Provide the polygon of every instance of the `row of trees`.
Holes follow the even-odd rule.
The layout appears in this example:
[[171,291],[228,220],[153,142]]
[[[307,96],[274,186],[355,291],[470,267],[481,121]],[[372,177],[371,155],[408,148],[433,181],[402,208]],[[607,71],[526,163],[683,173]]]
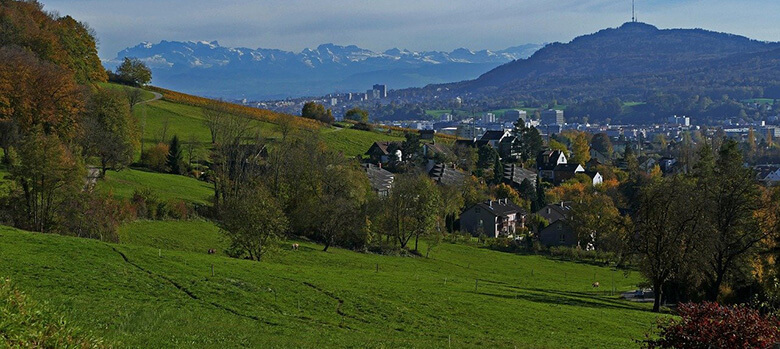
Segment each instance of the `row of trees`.
[[109,169],[119,169],[129,164],[138,145],[137,128],[130,112],[130,104],[125,93],[96,88],[94,83],[105,81],[106,77],[97,55],[94,38],[88,27],[67,17],[57,18],[42,11],[42,5],[33,1],[0,1],[3,24],[0,28],[0,122],[3,161],[13,182],[0,200],[0,219],[5,223],[29,230],[68,234],[116,241],[116,225],[120,203],[92,192],[86,164],[97,162],[102,173]]
[[659,311],[662,301],[715,300],[750,300],[752,295],[770,299],[777,293],[773,263],[763,261],[774,254],[772,249],[780,231],[780,189],[760,187],[751,168],[745,167],[741,149],[736,141],[722,140],[716,153],[708,143],[702,143],[695,155],[696,159],[689,172],[665,176],[657,169],[648,173],[640,171],[630,147],[626,148],[624,160],[628,173],[604,167],[605,183],[595,188],[572,181],[549,191],[556,199],[573,201],[569,226],[578,234],[580,246],[616,253],[622,262],[633,261],[647,278],[655,290],[654,310]]

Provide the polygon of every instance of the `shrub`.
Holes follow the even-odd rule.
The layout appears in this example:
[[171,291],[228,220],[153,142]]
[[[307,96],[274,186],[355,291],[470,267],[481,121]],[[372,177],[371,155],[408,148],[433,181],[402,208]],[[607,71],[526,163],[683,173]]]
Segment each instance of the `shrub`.
[[780,341],[780,323],[775,317],[764,317],[756,310],[741,306],[728,307],[708,302],[698,304],[694,303],[683,304],[679,306],[680,319],[667,319],[659,320],[659,339],[648,339],[643,342],[645,348],[770,348],[775,343]]
[[134,211],[126,202],[91,192],[84,192],[69,199],[64,207],[60,231],[61,234],[112,242],[119,242],[118,228],[121,223],[135,218]]
[[168,172],[168,166],[167,168],[169,149],[169,145],[162,143],[160,143],[144,151],[141,158],[141,162],[147,167],[155,171],[162,172]]

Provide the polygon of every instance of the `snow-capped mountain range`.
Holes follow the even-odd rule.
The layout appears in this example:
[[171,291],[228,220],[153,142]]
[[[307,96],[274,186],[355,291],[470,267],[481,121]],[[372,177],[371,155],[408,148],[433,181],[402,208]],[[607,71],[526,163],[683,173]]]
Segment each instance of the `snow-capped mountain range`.
[[351,92],[364,91],[377,83],[386,84],[392,89],[424,86],[428,84],[458,81],[472,79],[499,65],[530,56],[543,45],[531,44],[514,47],[499,51],[474,51],[462,48],[450,52],[430,51],[419,52],[399,49],[392,49],[379,53],[352,45],[346,46],[323,44],[314,49],[305,49],[299,53],[273,49],[234,48],[221,46],[215,41],[192,41],[186,42],[162,41],[156,44],[146,42],[120,51],[115,59],[103,63],[112,70],[125,56],[139,58],[148,64],[153,72],[153,84],[159,86],[210,97],[268,99],[317,95],[339,92]]

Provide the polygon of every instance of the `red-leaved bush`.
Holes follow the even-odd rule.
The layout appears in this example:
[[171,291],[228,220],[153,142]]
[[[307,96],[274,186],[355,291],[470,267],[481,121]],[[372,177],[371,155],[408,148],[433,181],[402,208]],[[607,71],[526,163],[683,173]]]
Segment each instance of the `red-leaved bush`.
[[678,308],[680,319],[671,319],[659,320],[659,339],[643,341],[645,348],[688,348],[692,349],[705,348],[770,348],[776,343],[780,342],[780,323],[776,318],[762,316],[758,311],[742,306],[722,306],[716,303],[705,302],[682,304]]

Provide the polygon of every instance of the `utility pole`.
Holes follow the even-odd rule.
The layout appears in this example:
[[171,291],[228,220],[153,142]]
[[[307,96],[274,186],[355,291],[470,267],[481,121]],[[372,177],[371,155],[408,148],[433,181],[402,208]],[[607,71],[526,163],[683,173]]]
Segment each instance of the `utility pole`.
[[636,23],[635,3],[635,0],[632,0],[632,22]]

